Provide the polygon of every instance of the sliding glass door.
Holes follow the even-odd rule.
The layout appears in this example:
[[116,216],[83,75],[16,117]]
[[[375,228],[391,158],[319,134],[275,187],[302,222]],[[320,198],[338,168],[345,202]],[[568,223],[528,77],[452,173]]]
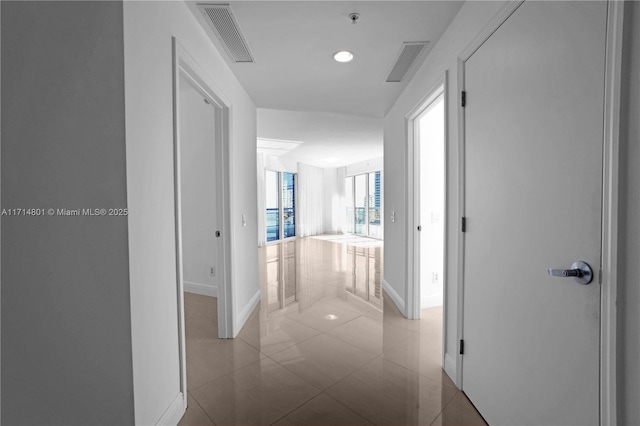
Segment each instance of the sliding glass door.
[[265,199],[266,205],[266,222],[267,242],[295,236],[295,190],[296,174],[285,172],[279,172],[267,170],[265,177],[266,195]]
[[369,231],[367,235],[378,238],[383,238],[381,219],[381,189],[380,187],[381,173],[378,171],[373,173],[368,174],[368,217]]
[[295,236],[295,174],[284,172],[282,174],[282,201],[283,209],[282,213],[284,226],[283,227],[283,237],[287,238]]
[[345,178],[346,232],[378,238],[383,238],[382,219],[382,203],[381,180],[381,171],[376,171]]
[[367,192],[367,175],[363,174],[354,177],[355,185],[354,191],[355,195],[354,197],[355,213],[355,234],[367,234]]
[[267,242],[277,240],[280,238],[280,208],[279,185],[279,173],[267,169],[265,178],[266,194],[266,222]]

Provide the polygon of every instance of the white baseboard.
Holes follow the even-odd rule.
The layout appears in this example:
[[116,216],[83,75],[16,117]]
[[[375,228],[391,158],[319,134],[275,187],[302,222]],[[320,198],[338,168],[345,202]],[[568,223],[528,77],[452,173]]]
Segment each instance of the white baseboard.
[[161,426],[176,426],[179,422],[183,416],[186,410],[186,401],[182,392],[180,391],[173,401],[165,411],[158,421],[157,420],[156,425]]
[[217,286],[190,282],[184,280],[184,291],[190,293],[214,297],[217,297]]
[[444,359],[444,368],[445,372],[454,383],[458,386],[460,385],[456,381],[457,374],[456,357],[457,356],[446,353]]
[[438,306],[442,306],[443,304],[443,296],[444,295],[441,294],[437,295],[428,296],[421,298],[421,309],[423,309]]
[[261,297],[261,293],[259,289],[258,290],[236,318],[234,318],[233,336],[236,337],[243,327],[250,316],[253,312],[256,307],[260,302]]
[[395,290],[387,281],[383,279],[382,284],[383,290],[388,294],[391,299],[401,312],[403,316],[407,317],[405,302],[399,295]]

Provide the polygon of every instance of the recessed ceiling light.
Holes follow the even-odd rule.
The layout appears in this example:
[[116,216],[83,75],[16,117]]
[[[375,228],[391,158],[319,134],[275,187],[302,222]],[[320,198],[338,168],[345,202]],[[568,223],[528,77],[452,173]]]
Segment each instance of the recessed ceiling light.
[[352,52],[348,51],[339,51],[334,54],[334,58],[336,61],[344,63],[345,62],[350,62],[353,58],[354,56]]

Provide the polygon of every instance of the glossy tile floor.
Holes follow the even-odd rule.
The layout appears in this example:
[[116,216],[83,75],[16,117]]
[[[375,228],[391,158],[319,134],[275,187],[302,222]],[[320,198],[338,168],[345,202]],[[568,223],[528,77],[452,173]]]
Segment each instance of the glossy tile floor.
[[185,294],[187,356],[188,408],[181,425],[404,425],[485,425],[483,420],[462,392],[457,389],[442,370],[442,308],[424,309],[420,321],[405,320],[381,290],[382,264],[382,242],[358,237],[320,236],[289,241],[260,248],[260,262],[262,301],[236,339],[218,340],[216,298],[191,294]]

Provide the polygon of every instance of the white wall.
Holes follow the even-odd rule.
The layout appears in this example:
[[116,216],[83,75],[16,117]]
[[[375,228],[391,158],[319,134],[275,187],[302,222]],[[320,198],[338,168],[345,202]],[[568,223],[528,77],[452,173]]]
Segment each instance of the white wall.
[[297,161],[283,158],[279,156],[265,156],[265,169],[269,170],[285,172],[294,173],[298,173],[298,165]]
[[281,159],[312,165],[318,167],[338,167],[346,165],[354,161],[382,155],[382,118],[356,116],[314,111],[293,111],[259,108],[257,112],[258,120],[258,134],[260,138],[294,141],[302,142],[297,147],[286,153],[281,155]]
[[383,170],[384,166],[384,157],[377,157],[370,159],[347,165],[345,168],[345,176],[351,176],[369,172]]
[[[407,278],[405,260],[407,256],[407,229],[406,192],[407,178],[406,171],[407,149],[405,116],[413,110],[434,86],[447,70],[449,71],[448,124],[447,174],[448,184],[448,253],[448,263],[445,267],[448,287],[447,315],[448,327],[444,350],[447,355],[455,359],[457,344],[455,337],[457,322],[456,294],[458,277],[457,270],[457,228],[459,224],[458,199],[457,191],[458,183],[457,159],[458,155],[458,108],[457,57],[485,27],[505,2],[488,2],[476,1],[465,3],[406,88],[386,116],[384,124],[384,198],[385,202],[384,233],[385,246],[384,257],[384,276],[385,286],[395,293],[400,304],[399,308],[404,312],[404,303],[406,299]],[[455,371],[446,365],[448,375],[455,377]],[[391,223],[390,217],[395,210],[396,221]]]
[[[128,425],[134,423],[133,384],[126,216],[59,216],[46,214],[42,216],[2,216],[2,331],[2,424]],[[125,135],[122,6],[121,2],[1,2],[2,102],[1,182],[2,208],[80,209],[85,208],[127,208],[125,162]]]
[[[216,85],[213,89],[231,102],[230,179],[230,215],[231,229],[222,229],[231,235],[231,257],[232,301],[235,314],[233,332],[237,333],[259,297],[257,246],[256,167],[256,111],[254,105],[184,2],[124,2],[125,87],[127,176],[127,193],[130,211],[129,220],[129,234],[133,359],[136,424],[155,424],[179,393],[178,337],[175,256],[175,229],[173,185],[172,44],[171,37],[175,36],[192,58]],[[242,214],[247,214],[247,227],[242,226]]]
[[640,179],[640,95],[640,3],[627,1],[625,13],[625,41],[623,63],[620,146],[620,191],[619,232],[618,309],[618,401],[619,407],[618,424],[635,425],[640,424],[640,348],[640,317],[639,313],[640,299],[640,227],[638,219],[640,215],[640,194],[638,190]]
[[222,198],[215,191],[215,130],[216,106],[205,103],[201,94],[181,75],[180,80],[180,123],[181,197],[183,270],[184,290],[189,292],[211,296],[217,296],[217,280],[210,272],[211,267],[218,269],[216,244],[221,241],[214,236],[218,226],[216,203]]

